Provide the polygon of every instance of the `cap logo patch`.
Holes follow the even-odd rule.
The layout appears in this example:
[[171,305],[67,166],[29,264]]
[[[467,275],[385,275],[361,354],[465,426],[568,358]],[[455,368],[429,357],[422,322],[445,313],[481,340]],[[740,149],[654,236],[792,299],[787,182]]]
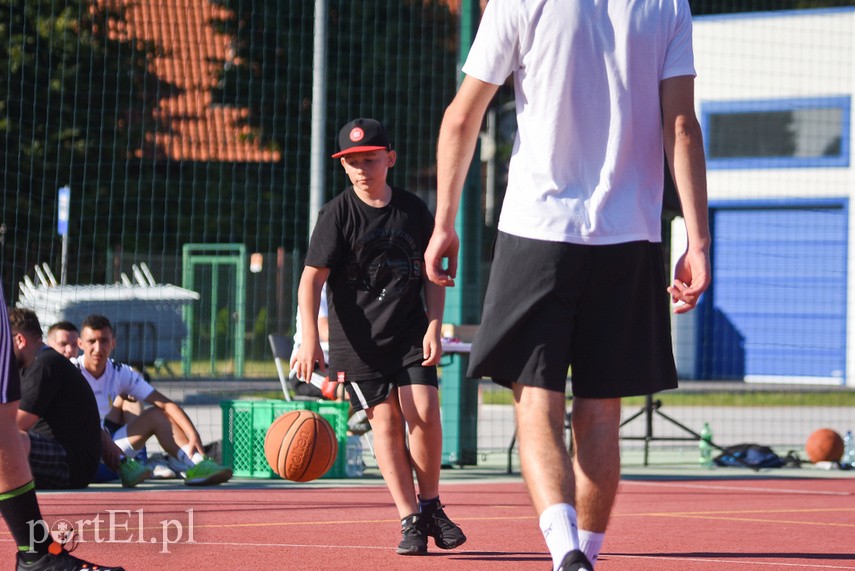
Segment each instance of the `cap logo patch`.
[[363,139],[365,134],[362,128],[358,127],[354,127],[351,131],[349,137],[352,142],[357,142]]

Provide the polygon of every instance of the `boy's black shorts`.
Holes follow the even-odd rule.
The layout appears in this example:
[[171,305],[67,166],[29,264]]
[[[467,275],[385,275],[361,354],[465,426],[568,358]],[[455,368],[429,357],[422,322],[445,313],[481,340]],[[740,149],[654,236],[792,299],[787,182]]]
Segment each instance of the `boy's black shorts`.
[[592,398],[609,398],[647,394],[677,387],[677,381],[670,336],[669,298],[661,244],[643,241],[612,245],[594,246],[536,240],[498,233],[481,324],[473,341],[468,374],[470,378],[490,377],[499,384],[510,386],[513,382],[564,392],[570,367],[574,396]]
[[420,361],[402,368],[388,376],[354,382],[347,382],[345,385],[353,410],[369,409],[385,401],[391,393],[392,388],[413,385],[425,385],[438,387],[437,370],[435,366],[422,366]]

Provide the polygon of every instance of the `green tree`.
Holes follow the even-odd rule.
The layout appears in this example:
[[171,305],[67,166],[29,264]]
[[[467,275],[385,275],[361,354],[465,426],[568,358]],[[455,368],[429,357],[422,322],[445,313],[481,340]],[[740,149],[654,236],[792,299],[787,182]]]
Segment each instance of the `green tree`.
[[[339,127],[356,116],[373,116],[389,124],[401,157],[392,174],[395,183],[426,195],[432,187],[436,137],[443,110],[454,94],[456,83],[456,17],[439,1],[354,2],[350,0],[328,0],[328,51],[326,141],[328,154],[333,154]],[[237,16],[234,21],[223,23],[236,39],[237,64],[226,70],[217,97],[221,103],[239,103],[253,110],[250,120],[260,131],[263,141],[284,150],[282,164],[266,176],[272,185],[256,197],[258,213],[256,230],[260,236],[304,251],[306,242],[309,201],[309,181],[314,35],[314,3],[301,0],[230,0],[227,5]],[[327,161],[327,199],[338,193],[346,184],[337,161]]]
[[[0,154],[3,198],[0,219],[7,227],[7,237],[2,253],[3,275],[10,281],[20,277],[21,269],[56,257],[56,195],[59,187],[70,183],[76,200],[98,207],[111,192],[114,181],[123,180],[129,151],[138,147],[145,124],[142,114],[146,89],[144,71],[146,45],[130,45],[110,40],[106,33],[106,14],[94,9],[89,1],[0,0]],[[72,226],[79,226],[80,220],[72,220]]]

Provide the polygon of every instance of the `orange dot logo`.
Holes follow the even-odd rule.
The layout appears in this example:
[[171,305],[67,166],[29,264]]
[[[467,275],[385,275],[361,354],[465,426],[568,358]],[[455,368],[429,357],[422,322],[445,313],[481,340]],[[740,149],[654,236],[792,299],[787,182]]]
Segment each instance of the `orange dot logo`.
[[349,137],[352,142],[357,142],[363,139],[364,135],[364,131],[359,127],[354,127],[351,131]]

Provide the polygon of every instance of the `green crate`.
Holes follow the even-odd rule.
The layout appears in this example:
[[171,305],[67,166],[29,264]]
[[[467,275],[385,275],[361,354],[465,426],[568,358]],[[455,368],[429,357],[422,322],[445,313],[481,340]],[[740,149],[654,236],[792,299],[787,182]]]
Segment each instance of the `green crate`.
[[274,420],[286,412],[297,410],[309,410],[318,413],[328,421],[335,431],[338,443],[338,451],[335,464],[322,478],[344,478],[346,462],[347,420],[349,402],[317,401],[243,400],[225,400],[220,402],[222,413],[222,427],[223,433],[222,444],[223,464],[232,467],[234,477],[267,478],[278,477],[269,466],[264,455],[264,440],[267,430]]

